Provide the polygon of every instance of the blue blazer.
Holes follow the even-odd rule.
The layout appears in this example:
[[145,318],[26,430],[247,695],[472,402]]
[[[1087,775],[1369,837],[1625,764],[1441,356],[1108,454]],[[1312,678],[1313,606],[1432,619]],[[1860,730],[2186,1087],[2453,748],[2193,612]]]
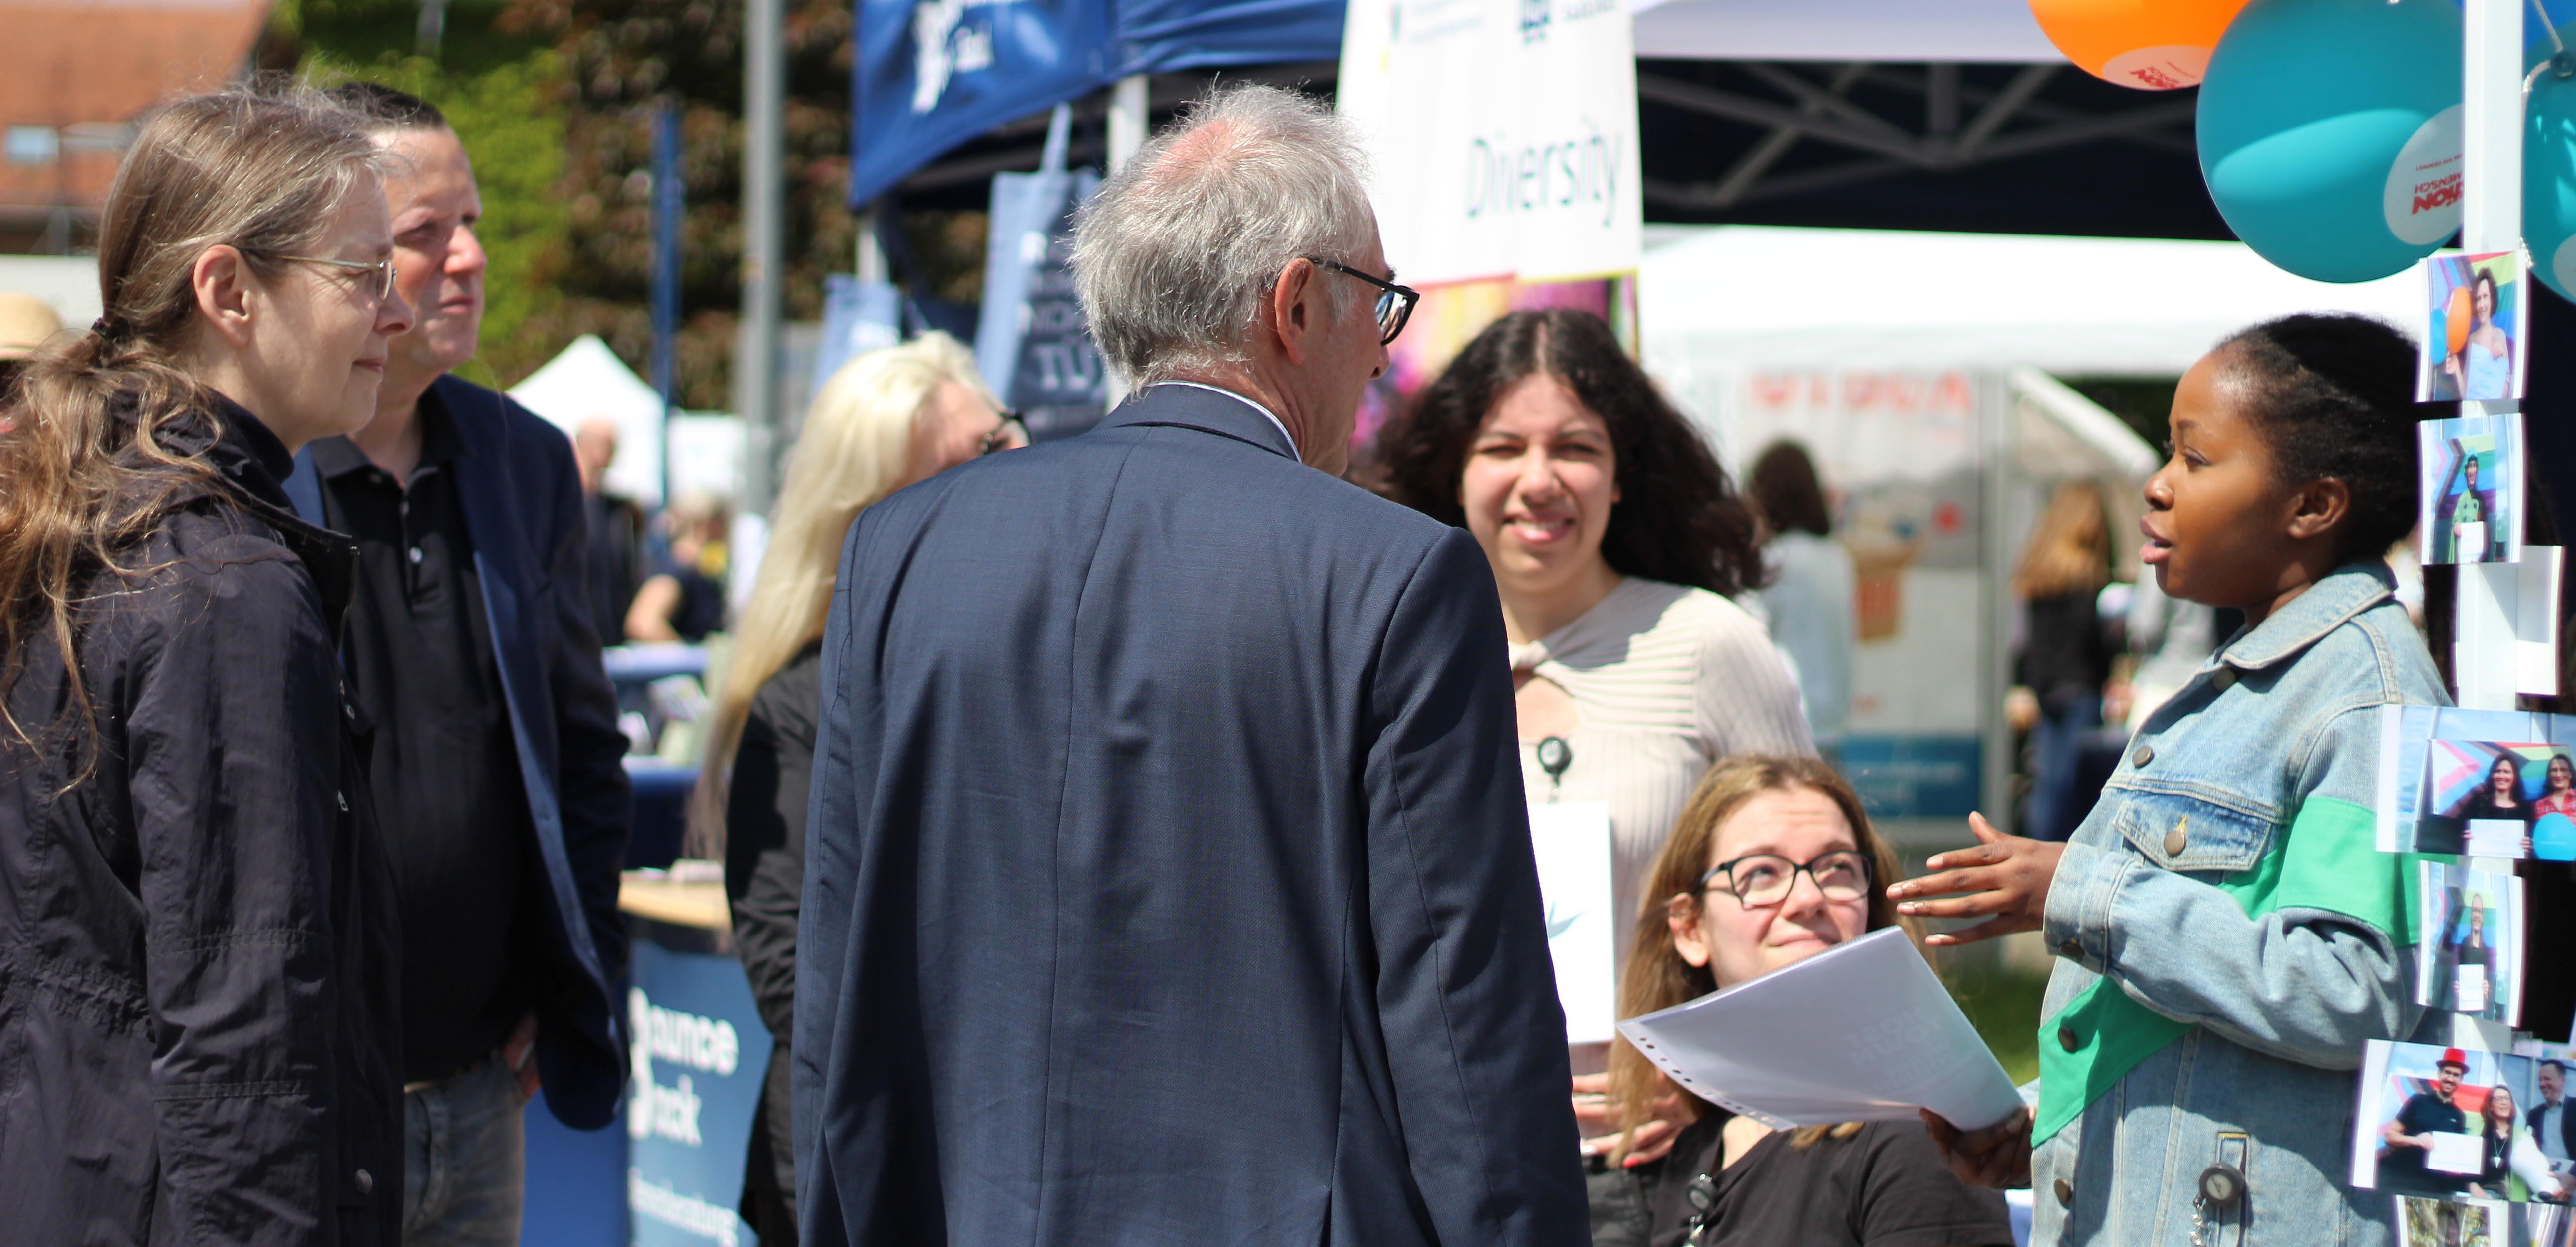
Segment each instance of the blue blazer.
[[1472,538],[1298,463],[1277,426],[1237,398],[1188,386],[1149,387],[1084,436],[974,461],[866,509],[846,542],[828,627],[799,939],[792,1081],[802,1234],[810,1244],[1587,1244],[1590,1239],[1565,1051],[1515,750],[1512,693],[1494,582]]
[[[538,1063],[548,1107],[568,1127],[598,1130],[614,1120],[626,1077],[625,1041],[614,994],[625,973],[628,940],[616,899],[631,817],[631,793],[621,760],[627,747],[585,600],[583,499],[569,441],[560,431],[504,395],[448,375],[433,384],[470,453],[457,459],[458,487],[535,832],[529,851],[542,874],[547,912],[538,967]],[[307,448],[285,486],[301,517],[325,524],[320,483]]]

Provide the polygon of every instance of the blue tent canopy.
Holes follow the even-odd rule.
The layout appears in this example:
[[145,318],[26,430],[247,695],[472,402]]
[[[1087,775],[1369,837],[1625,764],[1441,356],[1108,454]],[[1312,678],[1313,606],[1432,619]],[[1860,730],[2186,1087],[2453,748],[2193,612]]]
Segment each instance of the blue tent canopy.
[[863,207],[945,153],[998,125],[1079,97],[1128,75],[1239,64],[1334,59],[1339,53],[1345,7],[1337,0],[858,0],[850,204]]

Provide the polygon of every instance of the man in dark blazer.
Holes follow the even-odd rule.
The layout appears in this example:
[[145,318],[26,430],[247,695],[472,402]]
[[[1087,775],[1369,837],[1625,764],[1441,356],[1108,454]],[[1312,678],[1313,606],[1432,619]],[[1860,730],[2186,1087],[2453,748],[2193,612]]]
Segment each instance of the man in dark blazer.
[[1296,95],[1248,84],[1225,89],[1139,153],[1090,205],[1077,234],[1077,282],[1096,340],[1140,390],[1087,435],[975,461],[868,508],[847,541],[828,629],[799,943],[793,1074],[800,1211],[808,1244],[1581,1244],[1590,1241],[1564,1044],[1514,749],[1514,710],[1495,588],[1474,540],[1338,480],[1362,387],[1382,371],[1412,294],[1392,285],[1343,123]]
[[2536,1144],[2559,1172],[2568,1172],[2570,1162],[2576,1162],[2576,1115],[2565,1102],[2566,1063],[2555,1058],[2540,1061],[2536,1075],[2539,1102],[2526,1112],[2526,1123]]
[[624,972],[627,937],[615,903],[631,812],[614,700],[587,609],[582,489],[568,438],[504,396],[449,374],[476,350],[485,259],[472,234],[480,203],[463,145],[429,104],[383,87],[350,83],[332,94],[369,119],[391,156],[385,189],[394,229],[396,284],[419,317],[412,332],[393,341],[375,419],[357,434],[307,446],[286,488],[302,515],[357,539],[360,575],[342,641],[343,672],[370,754],[370,779],[406,939],[401,973],[406,1131],[404,1238],[408,1247],[516,1241],[523,1199],[523,1103],[541,1085],[558,1120],[592,1130],[614,1120],[627,1068],[615,992]]

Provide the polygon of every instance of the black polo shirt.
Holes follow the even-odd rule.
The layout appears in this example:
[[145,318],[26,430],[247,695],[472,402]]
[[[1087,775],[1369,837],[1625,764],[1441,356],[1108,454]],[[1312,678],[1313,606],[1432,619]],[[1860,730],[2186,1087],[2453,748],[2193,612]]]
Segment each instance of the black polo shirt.
[[524,856],[533,832],[457,481],[457,464],[471,454],[434,391],[421,398],[422,457],[406,488],[343,437],[313,443],[329,526],[357,538],[362,562],[343,649],[352,696],[372,727],[371,785],[398,894],[404,949],[401,987],[406,1081],[445,1078],[484,1058],[503,1042],[528,1005],[519,967],[531,945],[522,929]]

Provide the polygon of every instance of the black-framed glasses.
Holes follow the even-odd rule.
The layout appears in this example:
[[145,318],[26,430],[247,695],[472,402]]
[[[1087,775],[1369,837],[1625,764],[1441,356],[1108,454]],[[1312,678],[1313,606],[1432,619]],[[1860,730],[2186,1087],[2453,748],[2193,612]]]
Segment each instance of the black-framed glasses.
[[1419,297],[1419,291],[1333,261],[1312,257],[1306,257],[1310,263],[1354,277],[1379,288],[1382,292],[1374,305],[1373,314],[1382,332],[1381,345],[1391,344],[1402,332]]
[[263,253],[274,259],[321,265],[350,270],[373,272],[377,274],[375,297],[380,303],[394,294],[396,280],[396,269],[390,258],[374,262],[349,261],[330,258],[272,253]]
[[1701,889],[1709,890],[1723,878],[1727,891],[1746,907],[1765,908],[1783,903],[1793,890],[1797,874],[1807,873],[1827,900],[1850,901],[1862,899],[1868,894],[1873,872],[1869,859],[1855,850],[1829,851],[1802,865],[1778,854],[1754,853],[1717,865],[1700,878]]
[[1001,422],[980,440],[978,453],[979,457],[1028,444],[1030,439],[1023,418],[1016,412],[1005,411],[1001,413]]

